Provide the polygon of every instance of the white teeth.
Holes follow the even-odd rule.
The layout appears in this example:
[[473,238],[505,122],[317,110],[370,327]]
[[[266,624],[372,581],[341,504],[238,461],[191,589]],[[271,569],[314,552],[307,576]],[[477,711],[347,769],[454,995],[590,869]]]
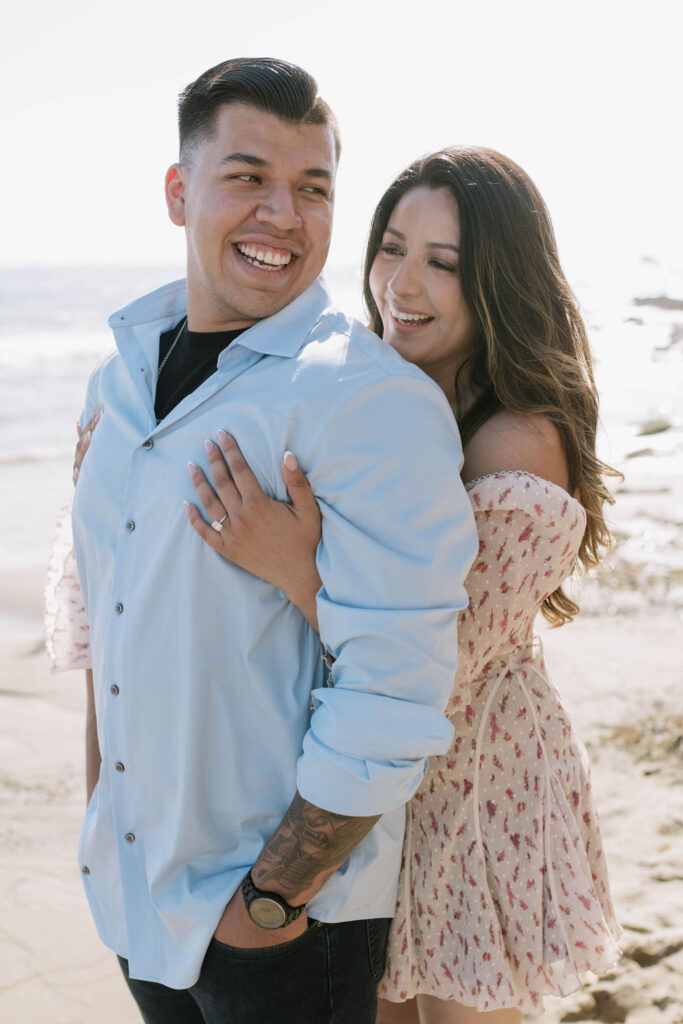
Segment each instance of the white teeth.
[[247,246],[238,244],[236,248],[254,265],[264,265],[271,269],[278,269],[289,264],[292,257],[292,253],[276,253],[269,250],[265,251],[258,249],[254,246]]
[[414,314],[400,313],[392,309],[391,313],[394,318],[400,322],[405,323],[412,323],[432,319],[429,315],[423,314]]

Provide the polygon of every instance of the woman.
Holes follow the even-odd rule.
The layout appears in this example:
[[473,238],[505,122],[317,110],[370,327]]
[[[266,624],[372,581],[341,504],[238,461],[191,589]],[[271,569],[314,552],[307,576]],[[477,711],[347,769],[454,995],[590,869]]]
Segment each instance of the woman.
[[[442,386],[459,423],[465,454],[463,473],[477,521],[481,548],[466,583],[471,603],[459,622],[459,667],[447,712],[455,728],[455,743],[445,756],[432,759],[425,779],[409,805],[397,909],[391,931],[379,1018],[380,1024],[462,1022],[484,1013],[492,1024],[519,1021],[521,1013],[540,1013],[544,991],[563,995],[579,986],[581,971],[604,969],[617,959],[617,934],[585,758],[547,674],[533,624],[539,609],[554,626],[568,621],[579,610],[561,586],[577,564],[588,569],[609,537],[602,510],[609,497],[602,477],[611,471],[595,457],[597,402],[585,329],[558,260],[552,225],[540,195],[523,171],[507,158],[483,148],[454,148],[416,162],[389,187],[373,217],[365,266],[364,292],[372,329]],[[215,492],[199,469],[191,475],[209,522],[191,505],[187,514],[194,528],[214,549],[282,588],[315,627],[315,551],[320,535],[318,508],[291,452],[282,467],[293,505],[280,505],[263,495],[231,438],[219,437],[232,477],[217,446],[209,451]]]
[[[398,904],[390,939],[380,1021],[453,1022],[496,1011],[495,1021],[517,1021],[522,1013],[541,1012],[543,992],[565,994],[579,986],[582,971],[606,968],[618,957],[615,925],[585,757],[546,673],[532,624],[539,609],[554,626],[568,621],[579,609],[561,587],[574,568],[594,566],[608,535],[602,509],[609,496],[602,477],[611,471],[595,457],[597,401],[585,328],[559,264],[550,218],[534,184],[511,160],[484,148],[456,148],[416,162],[389,187],[372,220],[363,288],[373,330],[441,385],[459,422],[465,457],[463,472],[477,520],[481,549],[466,583],[471,602],[460,618],[459,668],[447,712],[455,727],[455,743],[446,756],[431,759],[429,771],[409,808]],[[221,441],[237,485],[229,483],[218,447],[210,455],[217,495],[198,470],[192,478],[210,521],[229,515],[223,531],[215,532],[193,506],[187,510],[192,525],[217,550],[281,587],[315,625],[313,552],[320,532],[305,481],[288,454],[283,472],[294,502],[283,509],[267,499],[254,503],[257,488],[230,438]]]

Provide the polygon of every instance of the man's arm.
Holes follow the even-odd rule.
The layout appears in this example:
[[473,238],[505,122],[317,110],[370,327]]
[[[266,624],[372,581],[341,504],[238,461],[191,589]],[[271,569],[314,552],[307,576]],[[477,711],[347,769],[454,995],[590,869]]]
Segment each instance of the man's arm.
[[264,848],[252,870],[252,878],[257,887],[276,892],[292,905],[297,906],[309,901],[377,822],[380,816],[362,817],[346,816],[322,809],[307,801],[297,792],[276,832]]
[[[457,659],[457,613],[468,603],[463,581],[477,547],[474,519],[459,473],[461,458],[458,436],[443,395],[429,382],[421,380],[383,381],[332,410],[301,464],[323,509],[323,540],[317,555],[322,588],[316,599],[321,635],[334,657],[334,685],[313,690],[313,712],[297,768],[297,794],[251,871],[256,887],[278,893],[294,906],[310,901],[385,812],[399,808],[410,798],[423,777],[427,756],[447,750],[453,729],[442,713],[453,685]],[[306,928],[305,914],[287,927],[268,933],[250,920],[239,889],[226,909],[214,937],[230,945],[257,946],[277,944],[296,937]]]
[[[282,821],[252,868],[251,877],[258,888],[279,894],[292,906],[299,906],[309,901],[377,822],[380,816],[362,817],[347,816],[324,810],[303,799],[297,792]],[[249,916],[239,887],[225,909],[214,934],[217,940],[230,946],[254,948],[280,944],[294,939],[306,929],[308,921],[305,913],[287,927],[270,931],[257,926]]]
[[85,745],[86,751],[85,762],[87,802],[89,803],[98,780],[100,772],[101,758],[98,740],[94,697],[93,674],[91,669],[87,669],[85,673],[86,679],[86,692],[87,696],[86,711]]
[[430,381],[412,374],[375,381],[328,410],[308,451],[301,451],[301,465],[319,502],[323,519],[323,537],[316,554],[322,586],[316,598],[321,639],[334,658],[333,684],[312,691],[313,712],[297,766],[297,791],[305,801],[344,816],[369,817],[397,809],[410,799],[423,777],[428,756],[447,751],[454,731],[443,712],[451,692],[457,666],[457,617],[468,601],[463,581],[478,547],[472,508],[460,477],[462,454],[456,425],[442,391]]

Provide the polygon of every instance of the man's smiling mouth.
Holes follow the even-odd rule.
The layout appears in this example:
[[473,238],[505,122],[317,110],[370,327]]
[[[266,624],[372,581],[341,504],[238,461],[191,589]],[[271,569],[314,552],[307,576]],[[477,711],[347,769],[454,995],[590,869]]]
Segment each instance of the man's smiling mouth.
[[273,272],[280,272],[289,265],[292,260],[297,258],[295,254],[289,251],[268,249],[253,245],[247,245],[236,242],[235,247],[240,254],[249,264],[262,270]]

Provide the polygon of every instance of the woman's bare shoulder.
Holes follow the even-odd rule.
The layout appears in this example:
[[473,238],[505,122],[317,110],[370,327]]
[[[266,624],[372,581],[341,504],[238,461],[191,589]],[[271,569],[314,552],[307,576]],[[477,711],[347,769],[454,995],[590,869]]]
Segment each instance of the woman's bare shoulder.
[[569,484],[568,465],[559,431],[553,422],[545,416],[523,414],[501,410],[482,425],[464,447],[463,481],[467,482],[489,474],[504,471],[525,471],[556,484],[567,491]]

